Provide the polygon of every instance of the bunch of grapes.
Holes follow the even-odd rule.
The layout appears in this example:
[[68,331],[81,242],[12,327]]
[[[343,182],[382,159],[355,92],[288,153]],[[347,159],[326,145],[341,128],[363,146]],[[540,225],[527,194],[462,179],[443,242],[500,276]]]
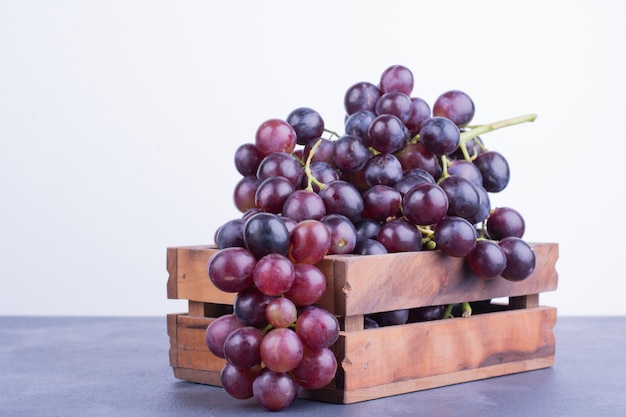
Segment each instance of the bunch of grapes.
[[[208,270],[211,281],[223,291],[238,292],[232,314],[218,318],[207,328],[207,344],[212,353],[228,360],[221,374],[223,387],[236,398],[256,397],[261,404],[273,410],[284,408],[298,396],[300,388],[317,389],[329,383],[336,371],[336,360],[329,349],[340,331],[336,317],[315,304],[327,288],[324,276],[315,265],[327,254],[351,254],[366,255],[437,249],[452,257],[463,257],[472,273],[487,281],[499,277],[516,282],[527,278],[535,268],[535,256],[531,246],[522,239],[525,227],[523,216],[511,207],[491,208],[489,193],[501,192],[509,183],[510,169],[504,156],[486,147],[480,135],[500,128],[534,120],[534,114],[483,125],[470,125],[476,109],[470,95],[455,89],[439,95],[432,107],[423,99],[413,95],[414,77],[406,66],[395,65],[384,70],[378,83],[358,82],[347,89],[344,98],[346,117],[342,135],[327,129],[320,114],[307,106],[295,109],[285,118],[268,119],[257,128],[254,142],[245,143],[234,152],[235,167],[242,177],[234,189],[234,203],[243,216],[224,223],[215,233],[215,242],[220,250],[209,262]],[[416,321],[442,317],[443,306],[409,311],[384,312],[366,317],[365,327],[404,323],[413,315]]]

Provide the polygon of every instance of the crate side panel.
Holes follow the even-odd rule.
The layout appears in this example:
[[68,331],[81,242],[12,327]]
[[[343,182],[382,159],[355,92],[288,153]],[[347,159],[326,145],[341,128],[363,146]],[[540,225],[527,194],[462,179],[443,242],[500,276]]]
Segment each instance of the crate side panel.
[[554,244],[532,244],[538,264],[530,277],[520,282],[512,282],[499,277],[492,280],[483,280],[472,274],[466,266],[463,258],[453,258],[436,251],[382,255],[340,257],[335,259],[335,314],[348,316],[408,308],[455,303],[462,301],[476,301],[493,298],[519,296],[556,290],[558,278],[555,266],[558,256],[558,246]]
[[507,311],[446,320],[387,327],[342,334],[344,355],[340,362],[342,369],[341,377],[344,390],[348,391],[388,384],[406,380],[423,378],[498,365],[554,356],[555,342],[553,327],[556,321],[556,309],[549,307],[539,307],[531,309]]
[[200,317],[194,317],[183,315],[178,315],[177,342],[177,351],[178,355],[176,367],[215,372],[219,373],[226,362],[224,359],[214,356],[208,349],[206,345],[206,328],[215,319]]

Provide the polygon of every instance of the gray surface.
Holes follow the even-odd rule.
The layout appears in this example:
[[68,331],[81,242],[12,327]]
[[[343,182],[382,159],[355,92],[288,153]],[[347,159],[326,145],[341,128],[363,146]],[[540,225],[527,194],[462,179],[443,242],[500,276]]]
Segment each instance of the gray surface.
[[[180,381],[174,378],[168,360],[169,340],[167,336],[165,318],[66,318],[0,317],[0,417],[71,416],[91,417],[102,416],[178,416],[249,416],[268,414],[253,399],[244,401],[232,399],[222,389]],[[626,317],[602,318],[559,317],[556,328],[557,350],[555,366],[547,369],[506,376],[349,405],[337,405],[299,399],[280,415],[317,416],[321,415],[366,417],[371,416],[463,416],[626,416],[626,366],[624,362],[626,347]]]

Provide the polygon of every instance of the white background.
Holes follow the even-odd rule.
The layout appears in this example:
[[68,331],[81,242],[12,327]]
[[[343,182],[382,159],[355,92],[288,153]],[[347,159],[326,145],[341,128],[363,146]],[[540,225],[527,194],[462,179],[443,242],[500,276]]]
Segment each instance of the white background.
[[442,92],[455,87],[473,96],[477,109],[474,123],[488,122],[532,112],[540,114],[536,122],[483,136],[489,146],[507,156],[513,173],[509,188],[493,198],[494,205],[515,207],[527,220],[526,240],[560,243],[559,290],[542,296],[541,303],[557,306],[561,315],[626,315],[624,259],[624,112],[625,108],[624,7],[619,1],[569,2],[500,2],[318,1],[312,2],[14,1],[0,1],[0,315],[158,315],[185,310],[185,302],[166,299],[165,253],[168,246],[211,243],[217,226],[239,215],[232,202],[232,190],[238,178],[231,157],[240,144],[253,141],[256,126],[270,117],[285,117],[295,107],[308,106],[320,111],[330,129],[341,131],[344,114],[342,102],[346,88],[357,81],[377,82],[381,72],[391,64],[406,64],[416,77],[414,94],[432,102]]

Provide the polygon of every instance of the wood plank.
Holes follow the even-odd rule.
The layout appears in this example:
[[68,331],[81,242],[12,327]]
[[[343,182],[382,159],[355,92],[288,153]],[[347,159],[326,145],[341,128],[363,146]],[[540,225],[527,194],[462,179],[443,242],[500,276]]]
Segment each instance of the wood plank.
[[206,345],[206,328],[214,319],[210,318],[194,317],[183,315],[178,315],[177,345],[177,367],[202,370],[207,371],[220,372],[226,361],[213,355],[208,349]]
[[556,321],[556,309],[551,307],[539,307],[534,309],[515,310],[477,315],[467,318],[459,318],[365,330],[358,332],[342,333],[337,343],[341,345],[338,349],[345,355],[341,360],[338,380],[343,380],[343,390],[350,391],[398,382],[404,380],[431,377],[436,375],[451,374],[459,371],[554,356],[555,346],[553,327]]
[[558,256],[558,244],[539,243],[533,245],[537,260],[536,268],[528,278],[519,282],[511,282],[500,277],[487,281],[474,276],[465,265],[463,258],[455,258],[447,256],[438,251],[428,251],[413,253],[400,253],[389,255],[351,256],[343,256],[335,259],[334,281],[335,285],[335,314],[347,316],[433,305],[442,305],[464,301],[476,301],[493,298],[518,296],[556,290],[558,281],[558,276],[555,266]]
[[177,321],[179,314],[167,314],[167,330],[170,342],[169,357],[171,367],[178,367],[178,341],[177,337],[178,331],[178,325]]

